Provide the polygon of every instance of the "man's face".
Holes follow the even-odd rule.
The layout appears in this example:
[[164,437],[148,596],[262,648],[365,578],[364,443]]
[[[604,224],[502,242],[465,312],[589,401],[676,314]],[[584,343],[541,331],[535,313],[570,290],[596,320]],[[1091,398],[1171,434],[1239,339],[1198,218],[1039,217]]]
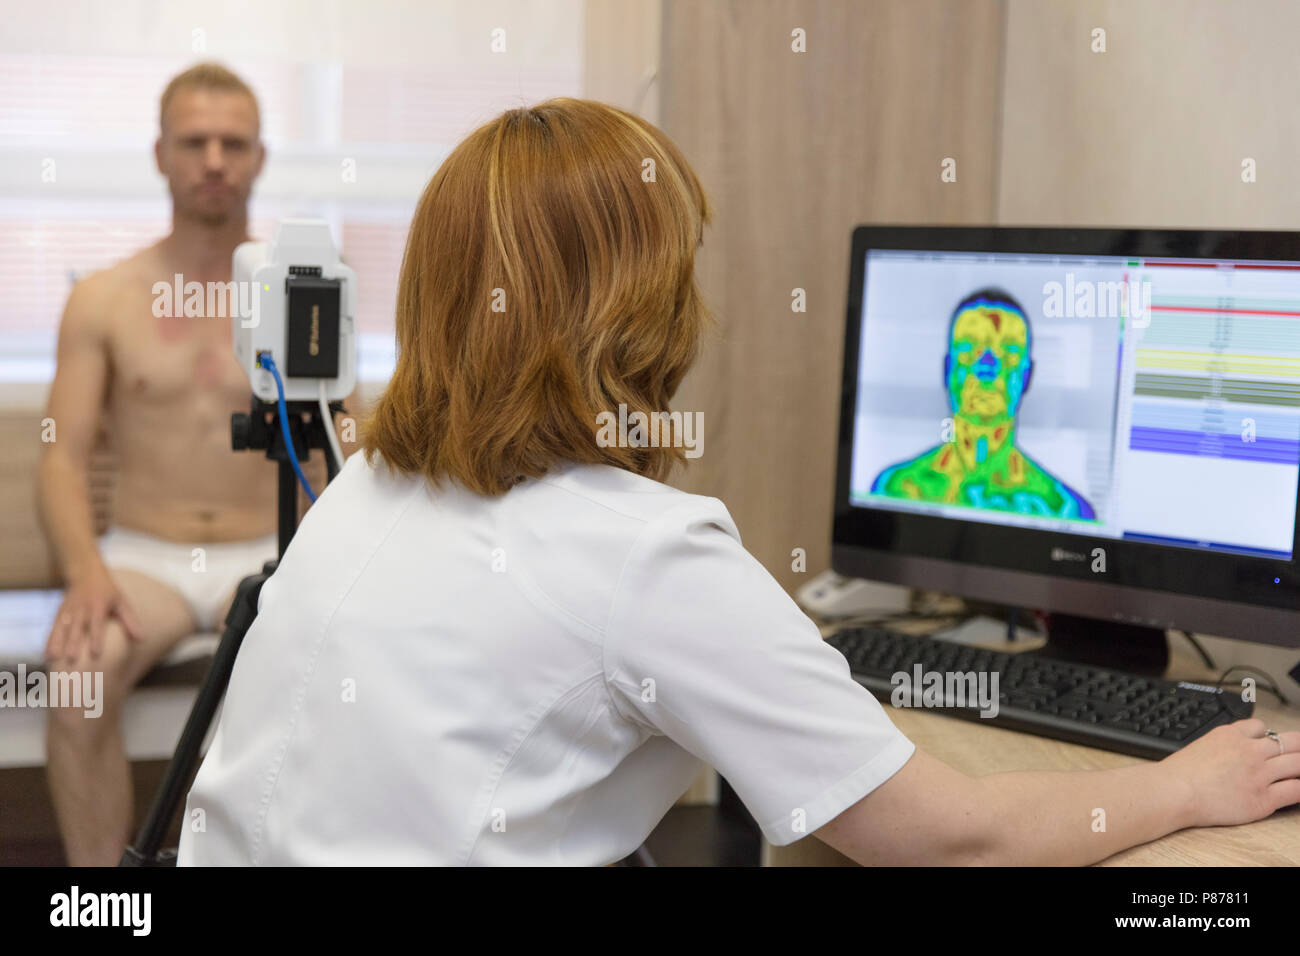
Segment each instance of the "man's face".
[[954,320],[947,362],[947,382],[953,413],[980,424],[994,424],[1014,417],[1027,383],[1030,366],[1027,323],[1019,313],[1007,307],[978,301],[964,309]]
[[265,152],[258,135],[256,114],[250,98],[237,92],[190,88],[176,91],[168,107],[165,126],[156,146],[157,167],[167,179],[176,211],[211,225],[220,225],[246,209],[254,180],[261,171]]

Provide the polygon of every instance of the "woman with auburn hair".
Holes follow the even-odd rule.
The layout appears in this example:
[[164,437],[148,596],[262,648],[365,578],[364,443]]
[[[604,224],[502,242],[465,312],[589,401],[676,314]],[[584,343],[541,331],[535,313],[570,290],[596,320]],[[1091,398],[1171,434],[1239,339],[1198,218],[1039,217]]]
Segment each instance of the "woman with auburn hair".
[[[397,299],[397,370],[364,429],[363,446],[311,509],[270,581],[236,663],[219,726],[186,805],[206,815],[202,833],[183,828],[181,864],[606,864],[632,853],[707,763],[726,776],[771,842],[783,846],[811,833],[862,863],[1088,863],[1185,826],[1249,822],[1299,799],[1300,733],[1266,740],[1260,720],[1221,727],[1161,762],[1095,772],[998,774],[973,780],[914,748],[777,583],[746,550],[723,503],[662,484],[674,463],[689,455],[679,429],[658,442],[623,421],[679,423],[667,407],[695,355],[708,318],[694,280],[694,257],[710,212],[700,183],[671,140],[639,117],[599,103],[560,98],[506,113],[472,133],[441,165],[419,201],[406,247]],[[1110,808],[1107,831],[1092,830],[1095,807]]]

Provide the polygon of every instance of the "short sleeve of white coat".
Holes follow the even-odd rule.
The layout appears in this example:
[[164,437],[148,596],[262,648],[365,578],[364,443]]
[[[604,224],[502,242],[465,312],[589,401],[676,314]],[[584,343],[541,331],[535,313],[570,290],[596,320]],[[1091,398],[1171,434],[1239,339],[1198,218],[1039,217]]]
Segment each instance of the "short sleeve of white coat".
[[626,718],[654,733],[663,734],[722,774],[747,806],[771,844],[788,845],[826,824],[891,777],[910,757],[916,748],[894,725],[878,701],[851,678],[846,659],[823,641],[818,629],[761,564],[743,548],[733,520],[718,499],[698,498],[649,521],[627,556],[612,604],[605,639],[605,674],[615,708]]

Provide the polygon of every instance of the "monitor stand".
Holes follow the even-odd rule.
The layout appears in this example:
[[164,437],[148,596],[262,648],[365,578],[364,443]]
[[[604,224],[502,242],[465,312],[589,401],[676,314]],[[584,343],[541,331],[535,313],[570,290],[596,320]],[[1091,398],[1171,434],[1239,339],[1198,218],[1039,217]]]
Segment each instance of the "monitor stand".
[[1169,649],[1166,631],[1159,628],[1052,613],[1047,620],[1048,639],[1046,644],[1031,653],[1035,655],[1148,676],[1162,677],[1169,665]]

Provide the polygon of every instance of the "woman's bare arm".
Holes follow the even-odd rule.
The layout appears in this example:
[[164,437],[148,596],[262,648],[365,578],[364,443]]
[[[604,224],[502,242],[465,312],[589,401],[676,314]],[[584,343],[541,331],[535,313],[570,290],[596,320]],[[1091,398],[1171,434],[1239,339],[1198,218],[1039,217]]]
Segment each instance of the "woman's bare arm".
[[1282,733],[1283,754],[1274,740],[1264,737],[1265,723],[1255,718],[1219,727],[1164,760],[1105,771],[1000,773],[974,779],[919,751],[891,779],[815,833],[816,837],[863,865],[1081,865],[1097,862],[1124,850],[1186,827],[1241,824],[1261,819],[1284,806],[1300,802],[1300,732]]

